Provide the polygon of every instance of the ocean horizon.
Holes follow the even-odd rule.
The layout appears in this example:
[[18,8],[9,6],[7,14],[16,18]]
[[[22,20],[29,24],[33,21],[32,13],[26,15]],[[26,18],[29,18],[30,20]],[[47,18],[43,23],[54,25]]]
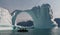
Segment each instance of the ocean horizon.
[[29,32],[19,32],[11,30],[0,30],[0,35],[60,35],[59,31],[60,33],[60,26],[59,28],[55,29],[57,28],[53,29],[31,29],[27,31]]

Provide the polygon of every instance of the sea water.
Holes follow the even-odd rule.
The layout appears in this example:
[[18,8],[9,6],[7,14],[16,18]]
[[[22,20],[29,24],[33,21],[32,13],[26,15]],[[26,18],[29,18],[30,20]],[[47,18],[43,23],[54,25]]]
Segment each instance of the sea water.
[[0,31],[0,35],[60,35],[60,28],[56,28],[58,29],[31,29],[27,31],[29,32],[20,32],[9,30],[2,30]]

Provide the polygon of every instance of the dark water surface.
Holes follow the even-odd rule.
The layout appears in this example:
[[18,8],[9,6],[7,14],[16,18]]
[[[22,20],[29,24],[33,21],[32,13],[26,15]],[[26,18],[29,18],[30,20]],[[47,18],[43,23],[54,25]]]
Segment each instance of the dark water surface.
[[10,30],[2,31],[1,29],[0,34],[1,35],[60,35],[60,28],[56,29],[31,29],[27,32],[15,32]]

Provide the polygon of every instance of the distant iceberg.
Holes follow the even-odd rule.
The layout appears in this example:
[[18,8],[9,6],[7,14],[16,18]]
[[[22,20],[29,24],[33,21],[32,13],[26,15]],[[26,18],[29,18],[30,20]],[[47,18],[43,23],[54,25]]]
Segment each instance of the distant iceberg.
[[1,7],[0,8],[0,30],[11,30],[12,28],[12,21],[11,20],[12,18],[8,10]]

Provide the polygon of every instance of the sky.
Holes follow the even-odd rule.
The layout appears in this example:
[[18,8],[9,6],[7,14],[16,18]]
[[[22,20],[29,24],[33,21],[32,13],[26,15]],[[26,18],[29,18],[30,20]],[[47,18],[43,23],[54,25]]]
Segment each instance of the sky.
[[56,17],[60,18],[60,6],[59,2],[60,4],[60,0],[0,0],[0,7],[2,7],[8,9],[10,13],[17,9],[20,10],[25,10],[33,8],[32,7],[40,5],[41,7],[42,4],[46,4],[47,3],[51,5],[51,10],[52,8],[54,18],[58,18]]

